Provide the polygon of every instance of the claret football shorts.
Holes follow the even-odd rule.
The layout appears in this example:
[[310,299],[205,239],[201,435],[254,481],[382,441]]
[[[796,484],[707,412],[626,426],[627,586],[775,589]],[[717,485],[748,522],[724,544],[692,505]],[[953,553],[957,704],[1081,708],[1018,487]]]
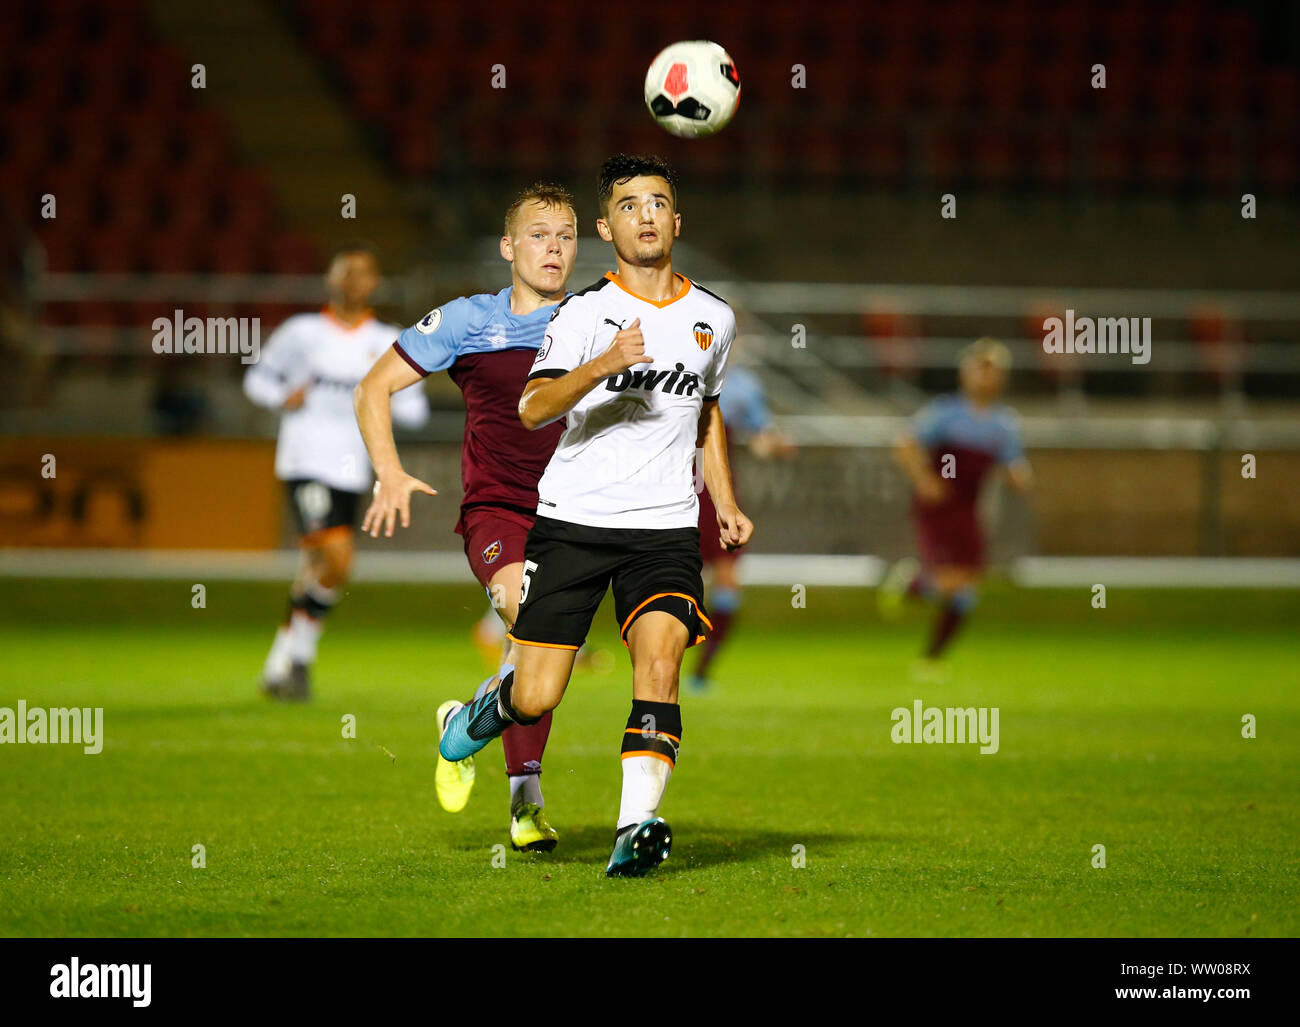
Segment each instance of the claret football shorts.
[[663,529],[618,529],[584,526],[539,515],[528,536],[525,553],[523,594],[518,617],[509,637],[520,643],[576,650],[584,643],[592,620],[607,590],[612,587],[620,633],[626,645],[628,630],[640,615],[658,609],[677,617],[687,628],[691,646],[703,641],[712,627],[701,601],[703,589],[698,529],[694,527]]
[[475,577],[485,589],[490,589],[492,576],[502,568],[523,561],[527,535],[536,516],[511,508],[484,504],[463,509],[455,531],[463,536],[465,553]]

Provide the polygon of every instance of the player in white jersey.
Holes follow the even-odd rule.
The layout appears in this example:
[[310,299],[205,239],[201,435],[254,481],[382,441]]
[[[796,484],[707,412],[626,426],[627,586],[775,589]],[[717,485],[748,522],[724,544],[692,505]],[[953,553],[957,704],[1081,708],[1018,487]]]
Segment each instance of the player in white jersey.
[[748,543],[753,526],[736,505],[726,453],[725,431],[718,405],[736,321],[727,303],[672,269],[671,248],[680,230],[674,172],[659,158],[619,155],[606,161],[600,172],[598,233],[613,245],[619,269],[558,305],[519,402],[520,419],[531,430],[565,417],[567,426],[539,484],[538,517],[527,538],[519,614],[509,636],[518,645],[515,667],[502,669],[501,686],[446,716],[439,751],[450,761],[470,756],[512,723],[531,723],[559,704],[597,608],[611,585],[621,634],[630,652],[633,671],[633,708],[622,735],[623,794],[607,876],[641,876],[668,857],[672,833],[657,811],[680,748],[681,730],[678,682],[684,651],[704,639],[711,626],[704,607],[693,467],[697,444],[703,448],[702,474],[716,509],[720,541],[731,550]]
[[[359,496],[371,487],[371,467],[352,407],[352,391],[379,357],[389,349],[401,328],[378,321],[368,305],[381,280],[377,257],[367,245],[351,243],[335,253],[326,275],[330,301],[319,313],[293,315],[274,331],[244,379],[244,392],[255,404],[282,413],[275,462],[276,477],[285,482],[298,529],[303,557],[298,575],[291,588],[288,618],[277,631],[263,670],[263,690],[272,698],[302,700],[310,695],[309,675],[324,622],[350,572]],[[428,400],[418,384],[393,396],[393,419],[405,427],[418,427],[428,419]]]

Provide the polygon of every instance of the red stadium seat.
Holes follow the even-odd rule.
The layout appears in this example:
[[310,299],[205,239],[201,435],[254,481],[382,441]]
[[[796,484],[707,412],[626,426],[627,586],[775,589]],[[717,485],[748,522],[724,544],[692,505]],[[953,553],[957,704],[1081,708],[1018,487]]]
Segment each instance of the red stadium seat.
[[1087,93],[1091,94],[1092,104],[1099,119],[1103,121],[1124,124],[1132,123],[1140,111],[1140,99],[1147,73],[1139,60],[1112,61],[1106,61],[1106,88],[1092,88],[1089,75]]
[[899,127],[885,127],[851,131],[847,139],[850,145],[850,164],[858,169],[869,181],[894,185],[901,183],[906,168],[907,142],[903,129]]
[[126,233],[110,232],[94,233],[85,243],[86,268],[98,273],[133,272],[141,269],[141,253],[140,238]]
[[1205,9],[1195,0],[1180,0],[1179,3],[1168,5],[1156,13],[1151,33],[1167,55],[1186,54],[1193,58],[1199,56],[1196,52],[1205,31]]
[[989,129],[976,133],[969,143],[969,158],[972,174],[976,182],[991,188],[1004,188],[1015,181],[1022,165],[1016,137],[1008,130]]
[[70,99],[69,76],[65,58],[57,53],[49,54],[28,51],[24,56],[23,63],[18,67],[19,95],[23,104],[45,111],[53,111],[68,104]]
[[1295,70],[1288,68],[1273,68],[1264,72],[1259,81],[1260,90],[1259,99],[1261,112],[1265,122],[1280,129],[1294,129],[1300,119],[1300,79]]
[[54,222],[48,222],[38,236],[38,241],[43,251],[47,269],[52,272],[70,272],[85,269],[84,248],[86,233],[74,230],[66,230]]
[[1196,76],[1194,81],[1198,88],[1198,106],[1211,122],[1226,125],[1237,125],[1248,116],[1253,97],[1251,78],[1246,69],[1236,65],[1228,64],[1214,67]]
[[[71,163],[90,169],[97,169],[110,163],[114,145],[114,138],[109,122],[96,115],[86,119],[84,123],[68,126],[69,130],[65,134],[65,149],[62,160]],[[74,120],[70,115],[68,121]]]
[[105,221],[100,227],[131,236],[145,236],[153,230],[153,219],[151,206],[145,198],[133,195],[125,197],[112,197],[107,208]]
[[915,77],[912,97],[914,106],[938,116],[949,115],[967,107],[970,88],[970,74],[965,66],[945,64],[930,69],[926,74]]
[[1228,9],[1217,12],[1211,34],[1221,63],[1230,64],[1247,64],[1255,58],[1257,45],[1257,26],[1250,14],[1245,10]]
[[993,64],[977,71],[973,92],[975,106],[983,110],[988,118],[1005,123],[1009,121],[1026,105],[1024,100],[1026,89],[1022,69],[1016,65]]
[[40,168],[54,161],[55,150],[55,134],[46,110],[29,105],[25,105],[7,111],[5,121],[4,163],[33,168]]
[[184,63],[179,55],[168,47],[154,46],[135,58],[140,75],[141,101],[143,105],[156,109],[177,110],[190,100],[190,63]]
[[1152,120],[1175,124],[1186,120],[1195,103],[1194,76],[1189,68],[1183,65],[1167,65],[1151,73],[1146,90],[1146,106]]
[[1300,137],[1292,135],[1264,135],[1256,145],[1255,157],[1258,179],[1265,187],[1281,191],[1289,191],[1295,188],[1298,182],[1297,167],[1300,160]]
[[1219,129],[1213,129],[1200,136],[1196,157],[1196,170],[1203,188],[1213,190],[1234,189],[1242,180],[1243,161],[1235,132]]
[[282,273],[310,274],[319,272],[322,262],[320,257],[313,245],[298,235],[290,233],[279,233],[270,238],[267,250],[270,270]]
[[408,126],[405,132],[397,138],[394,145],[396,161],[399,168],[406,176],[413,178],[426,178],[431,176],[437,171],[439,163],[435,132],[431,124],[419,124],[414,126]]
[[1088,157],[1088,177],[1095,187],[1109,189],[1124,187],[1130,183],[1132,167],[1130,134],[1126,131],[1102,129],[1094,135]]
[[111,111],[115,114],[130,105],[129,54],[108,47],[100,46],[84,54],[79,61],[83,93],[81,105],[103,115]]
[[908,111],[908,95],[911,76],[908,66],[895,63],[863,69],[865,90],[860,102],[880,115],[902,115]]
[[1148,186],[1165,191],[1181,187],[1188,177],[1189,163],[1182,140],[1173,132],[1151,132],[1143,135],[1138,147],[1138,164],[1141,170],[1142,181]]
[[215,273],[248,273],[256,270],[260,262],[260,231],[251,231],[239,226],[228,226],[211,238],[209,248],[209,268]]
[[917,171],[920,179],[929,186],[947,191],[959,185],[962,171],[961,146],[955,132],[950,129],[929,132],[921,141],[919,148],[919,160]]
[[171,227],[153,234],[146,239],[143,248],[143,261],[145,269],[154,273],[199,272],[205,269],[207,257],[207,231],[179,222]]

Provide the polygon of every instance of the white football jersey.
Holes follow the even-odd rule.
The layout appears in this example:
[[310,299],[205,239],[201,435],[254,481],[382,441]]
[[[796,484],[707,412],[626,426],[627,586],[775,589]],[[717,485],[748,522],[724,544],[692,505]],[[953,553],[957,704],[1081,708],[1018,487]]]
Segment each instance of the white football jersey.
[[[308,386],[302,407],[282,412],[274,471],[281,480],[311,479],[343,491],[364,492],[371,484],[372,470],[353,409],[353,389],[394,341],[402,329],[370,317],[350,328],[325,311],[293,315],[275,330],[261,349],[260,360],[245,373],[244,392],[256,404],[279,411],[288,395],[303,385]],[[392,420],[405,427],[418,427],[428,419],[428,401],[419,382],[392,395]]]
[[565,299],[554,313],[528,379],[560,376],[597,357],[609,348],[616,333],[639,317],[649,363],[639,364],[598,384],[566,416],[567,427],[539,483],[539,515],[590,526],[635,529],[694,527],[698,521],[698,499],[693,485],[698,425],[704,399],[716,399],[722,391],[729,351],[735,334],[735,316],[726,302],[679,274],[679,290],[670,300],[652,301],[630,292],[613,271],[594,285]]

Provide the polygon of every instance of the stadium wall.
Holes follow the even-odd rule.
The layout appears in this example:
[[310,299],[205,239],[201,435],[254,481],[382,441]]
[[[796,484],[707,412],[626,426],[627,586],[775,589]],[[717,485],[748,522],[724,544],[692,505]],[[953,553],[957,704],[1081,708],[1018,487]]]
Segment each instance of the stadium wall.
[[[251,551],[293,547],[295,540],[282,486],[273,478],[274,444],[265,440],[31,439],[0,440],[0,514],[4,547]],[[1300,452],[1258,450],[1253,479],[1242,476],[1241,454],[1224,451],[1083,449],[1033,449],[1038,485],[1029,501],[998,488],[987,490],[984,514],[990,526],[990,557],[998,565],[1026,556],[1300,556],[1300,510],[1293,501],[1293,484],[1300,476]],[[742,503],[759,526],[753,549],[755,553],[901,556],[913,547],[904,483],[887,450],[877,446],[806,446],[790,461],[760,461],[744,450],[736,454],[735,471]],[[402,450],[407,469],[440,490],[436,499],[416,498],[412,527],[401,532],[400,549],[457,552],[461,541],[453,532],[459,504],[459,445],[448,443],[407,443]],[[362,549],[394,549],[394,541],[360,539]]]

